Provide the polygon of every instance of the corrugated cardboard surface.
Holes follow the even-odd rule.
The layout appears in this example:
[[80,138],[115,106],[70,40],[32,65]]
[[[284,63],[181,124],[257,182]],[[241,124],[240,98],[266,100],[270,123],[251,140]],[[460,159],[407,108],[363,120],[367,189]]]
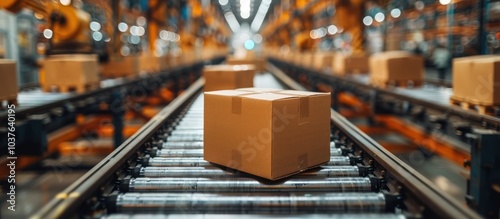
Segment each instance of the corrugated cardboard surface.
[[249,87],[253,87],[253,83],[255,72],[255,67],[251,65],[216,65],[214,66],[205,66],[203,71],[203,75],[205,79],[205,91],[223,90],[230,89],[244,88]]
[[423,58],[406,52],[400,51],[392,51],[388,52],[380,53],[370,56],[370,62],[371,79],[380,81],[401,80],[407,80],[422,81],[424,74],[424,65]]
[[43,63],[44,74],[43,75],[44,78],[40,80],[46,85],[52,86],[53,85],[71,86],[80,85],[86,85],[92,83],[99,83],[99,78],[100,66],[98,62],[97,56],[93,55],[66,55],[64,56],[53,56],[45,59]]
[[333,59],[333,64],[332,68],[334,74],[343,75],[347,74],[348,73],[366,73],[369,71],[368,58],[367,56],[363,55],[358,55],[354,54],[350,55],[346,55],[341,53],[336,53]]
[[18,91],[18,87],[16,69],[16,62],[13,60],[0,59],[0,79],[1,77],[0,84],[0,100],[6,100],[6,98],[13,98],[17,97]]
[[300,172],[328,161],[330,157],[329,141],[330,131],[330,93],[319,93],[295,91],[286,91],[282,90],[269,92],[256,92],[240,90],[226,90],[224,91],[205,92],[204,133],[204,156],[205,160],[265,178],[273,180],[285,177],[292,174]]
[[102,65],[102,75],[105,77],[114,77],[127,76],[131,76],[139,74],[140,69],[139,68],[139,57],[137,56],[127,56],[125,57],[116,57],[110,60],[109,62]]
[[474,61],[477,60],[491,58],[496,56],[490,55],[481,55],[479,56],[473,56],[453,59],[453,75],[452,79],[453,91],[453,97],[458,100],[463,101],[470,101],[470,99],[475,99],[476,93],[476,89],[479,93],[484,94],[482,87],[490,87],[484,81],[488,76],[477,70],[475,70],[475,66]]
[[483,105],[489,105],[500,104],[500,57],[496,56],[487,56],[477,59],[473,59],[471,63],[471,70],[472,74],[468,77],[469,81],[466,96],[466,100],[472,103],[475,103]]

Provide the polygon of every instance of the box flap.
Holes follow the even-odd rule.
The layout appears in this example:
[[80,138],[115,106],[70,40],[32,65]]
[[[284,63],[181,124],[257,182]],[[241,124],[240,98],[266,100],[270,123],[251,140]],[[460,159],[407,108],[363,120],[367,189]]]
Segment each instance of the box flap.
[[298,98],[298,97],[293,95],[289,95],[274,93],[254,93],[256,94],[246,95],[243,97],[246,98],[255,99],[271,101],[287,99],[294,98]]
[[272,92],[282,91],[282,89],[270,88],[258,88],[253,87],[249,88],[243,88],[235,89],[241,91],[246,91],[259,93]]
[[273,93],[289,95],[300,96],[310,96],[325,95],[329,95],[329,93],[313,92],[306,91],[288,90],[283,90],[274,92]]
[[212,95],[229,96],[238,96],[243,95],[254,94],[254,92],[238,90],[217,90],[219,91],[214,91],[204,92],[205,94]]

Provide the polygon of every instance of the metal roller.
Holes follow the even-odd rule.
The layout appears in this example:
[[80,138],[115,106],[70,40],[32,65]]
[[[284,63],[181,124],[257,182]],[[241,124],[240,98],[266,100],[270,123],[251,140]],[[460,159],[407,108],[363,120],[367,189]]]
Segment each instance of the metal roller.
[[[191,166],[209,166],[213,165],[206,161],[201,157],[171,157],[167,158],[161,157],[152,157],[143,159],[143,166],[171,167],[176,166],[182,167]],[[323,165],[328,166],[351,165],[351,161],[349,157],[345,156],[330,156],[330,161]]]
[[194,142],[198,141],[203,142],[203,135],[175,135],[167,137],[167,141],[171,141],[186,142],[192,141]]
[[[143,167],[137,166],[134,172],[134,176],[139,177],[202,177],[217,178],[226,177],[243,176],[247,176],[245,173],[233,171],[231,170],[227,171],[217,168],[191,167]],[[340,177],[361,176],[360,172],[357,166],[322,166],[321,169],[314,169],[303,172],[297,175],[298,177],[302,176],[313,177]]]
[[146,158],[143,158],[143,160],[142,164],[145,166],[167,167],[199,167],[214,166],[214,165],[206,161],[201,158],[165,158],[155,157],[151,158],[150,157]]
[[164,142],[162,146],[163,149],[199,149],[203,148],[203,142],[174,142],[166,141],[168,142]]
[[363,177],[341,177],[337,178],[315,179],[290,179],[283,182],[269,182],[263,183],[250,178],[212,179],[208,180],[204,178],[200,179],[195,178],[191,179],[139,178],[134,178],[127,180],[122,187],[122,191],[133,192],[206,192],[210,193],[219,192],[305,192],[319,192],[323,191],[334,192],[368,192],[372,191],[370,179]]
[[232,219],[236,218],[241,219],[295,219],[299,218],[306,219],[361,219],[359,218],[368,219],[403,219],[407,218],[403,215],[393,214],[306,214],[295,214],[294,216],[278,215],[253,215],[217,214],[152,214],[113,214],[100,218],[103,219],[142,219],[146,218],[151,219]]
[[259,214],[288,214],[325,213],[383,213],[386,209],[386,201],[384,195],[380,193],[273,193],[272,195],[264,193],[222,193],[218,194],[196,193],[125,193],[110,197],[109,204],[114,206],[109,206],[110,210],[115,210],[120,213],[162,212],[177,213],[199,213],[210,214],[214,213]]
[[152,152],[152,154],[150,155],[157,157],[203,157],[203,149],[158,149],[160,150],[156,150],[156,152]]
[[190,134],[194,134],[203,135],[203,130],[174,130],[169,134],[173,136],[174,135],[179,135]]
[[[203,157],[203,149],[199,148],[201,149],[160,149],[152,151],[151,156],[158,157]],[[337,148],[332,148],[330,151],[330,156],[334,157],[335,156],[342,156],[342,150]]]

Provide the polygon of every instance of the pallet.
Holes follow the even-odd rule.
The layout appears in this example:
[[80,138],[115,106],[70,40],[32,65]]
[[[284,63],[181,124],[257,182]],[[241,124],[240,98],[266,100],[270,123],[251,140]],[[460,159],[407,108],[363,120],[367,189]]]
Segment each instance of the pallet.
[[419,87],[423,85],[423,81],[421,80],[375,80],[371,79],[369,83],[377,87],[387,88],[390,87],[401,87],[412,88]]
[[17,95],[15,96],[5,97],[1,97],[0,100],[0,110],[4,110],[8,108],[5,106],[13,104],[17,106],[18,105],[17,96]]
[[41,85],[43,91],[46,92],[53,92],[54,90],[58,92],[64,93],[71,92],[82,93],[95,89],[99,88],[100,84],[99,82],[95,82],[95,83],[84,84],[78,85]]
[[452,105],[460,107],[465,110],[471,110],[476,111],[480,114],[489,115],[497,115],[500,111],[500,104],[494,105],[496,104],[492,104],[480,103],[481,102],[467,100],[463,98],[455,97],[451,96],[453,97],[450,97],[450,105]]

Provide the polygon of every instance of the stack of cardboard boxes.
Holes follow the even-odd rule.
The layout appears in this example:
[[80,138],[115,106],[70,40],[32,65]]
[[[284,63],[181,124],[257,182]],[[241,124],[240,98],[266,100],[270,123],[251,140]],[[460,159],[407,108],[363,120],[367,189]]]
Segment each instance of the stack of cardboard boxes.
[[330,160],[330,94],[309,92],[248,88],[244,89],[205,92],[204,99],[205,103],[204,110],[204,159],[208,161],[268,179],[275,180],[297,173],[322,164]]
[[46,58],[43,62],[43,71],[40,75],[40,82],[44,91],[51,91],[54,86],[60,91],[65,92],[72,90],[79,92],[83,92],[91,88],[97,87],[100,82],[99,76],[100,68],[98,61],[97,55],[77,54],[70,55],[56,55]]
[[1,77],[0,84],[0,103],[4,101],[8,101],[15,104],[17,101],[18,87],[16,69],[16,65],[15,61],[12,60],[0,59],[0,79]]
[[379,86],[385,86],[392,83],[396,85],[406,86],[410,81],[415,86],[421,85],[424,77],[424,62],[422,57],[403,51],[390,51],[371,55],[369,64],[371,72],[370,83]]
[[475,56],[460,58],[455,58],[453,61],[453,93],[452,100],[462,102],[483,106],[489,106],[500,105],[500,57],[491,55],[484,55],[482,56]]

